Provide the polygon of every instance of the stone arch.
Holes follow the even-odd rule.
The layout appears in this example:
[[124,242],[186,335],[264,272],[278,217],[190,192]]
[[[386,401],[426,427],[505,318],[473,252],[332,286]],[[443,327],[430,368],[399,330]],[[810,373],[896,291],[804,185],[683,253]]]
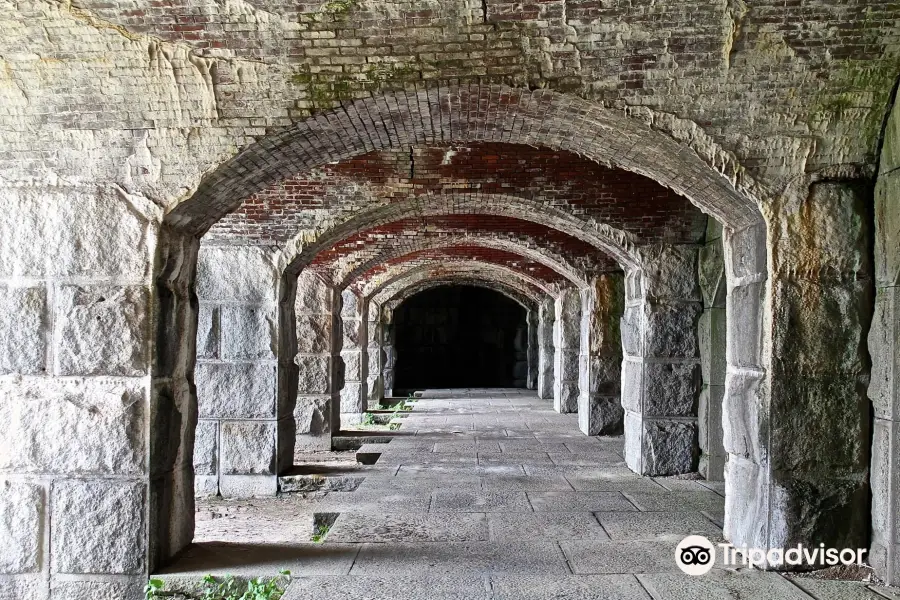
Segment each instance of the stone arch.
[[416,217],[443,216],[457,214],[479,214],[510,217],[543,225],[551,229],[556,229],[593,246],[609,256],[624,268],[639,266],[640,262],[634,237],[623,231],[604,224],[582,220],[563,210],[523,197],[510,194],[487,194],[476,192],[461,192],[450,195],[428,194],[400,202],[394,202],[355,214],[346,221],[324,232],[301,231],[282,249],[280,261],[288,274],[295,274],[305,267],[322,251],[361,231],[404,219]]
[[503,265],[487,263],[482,261],[466,260],[444,262],[438,265],[427,262],[420,264],[401,263],[390,266],[377,277],[371,278],[357,287],[363,297],[374,297],[382,290],[403,278],[412,276],[416,273],[429,273],[434,276],[446,277],[453,274],[476,272],[483,272],[492,273],[495,277],[500,274],[519,281],[539,290],[546,295],[555,297],[558,292],[556,287],[534,277]]
[[[332,112],[322,113],[269,136],[248,147],[206,176],[192,195],[167,213],[160,232],[157,261],[157,358],[153,374],[154,394],[152,428],[166,433],[151,440],[152,471],[157,474],[150,494],[159,496],[151,511],[150,570],[167,560],[188,543],[194,523],[184,514],[191,512],[189,457],[192,449],[197,403],[191,386],[197,313],[190,297],[199,237],[224,215],[236,208],[244,197],[281,178],[368,151],[440,142],[494,141],[532,145],[574,152],[601,164],[641,174],[677,192],[730,228],[734,239],[729,261],[743,264],[747,254],[757,257],[766,240],[756,203],[769,194],[739,168],[731,156],[714,147],[702,133],[679,140],[622,111],[604,108],[574,97],[543,90],[530,91],[497,86],[470,86],[389,93],[357,101]],[[608,238],[599,246],[633,269],[644,269],[623,247],[632,248],[631,240],[604,230],[603,224],[590,223],[578,230],[598,232]],[[647,294],[649,278],[633,278]],[[753,272],[765,278],[765,263]],[[384,130],[384,123],[392,123],[392,131]],[[763,306],[748,300],[747,307]]]
[[575,152],[597,162],[644,175],[681,194],[731,228],[742,228],[761,221],[755,202],[762,196],[762,188],[740,169],[732,157],[698,135],[686,145],[623,111],[605,108],[574,96],[543,90],[526,90],[497,85],[471,85],[384,93],[350,103],[336,110],[324,112],[255,142],[224,163],[202,180],[194,194],[167,214],[166,221],[194,235],[200,235],[219,219],[236,208],[242,199],[278,179],[330,162],[339,161],[368,151],[427,143],[442,142],[493,141],[538,145]]
[[585,276],[565,256],[543,252],[539,248],[526,246],[524,240],[521,244],[516,241],[484,236],[461,236],[457,238],[423,238],[410,246],[385,251],[354,267],[350,272],[343,276],[338,285],[342,288],[350,284],[363,274],[375,267],[414,252],[429,250],[438,250],[462,246],[504,250],[531,259],[552,269],[567,279],[576,287],[584,287],[588,284]]
[[430,278],[413,283],[402,282],[400,286],[395,285],[385,288],[376,296],[372,300],[381,306],[383,310],[391,311],[408,298],[416,294],[438,287],[452,285],[465,285],[493,290],[508,297],[526,309],[533,309],[541,301],[541,297],[537,295],[531,295],[531,290],[515,288],[505,282],[479,277],[474,274],[463,276],[434,279]]

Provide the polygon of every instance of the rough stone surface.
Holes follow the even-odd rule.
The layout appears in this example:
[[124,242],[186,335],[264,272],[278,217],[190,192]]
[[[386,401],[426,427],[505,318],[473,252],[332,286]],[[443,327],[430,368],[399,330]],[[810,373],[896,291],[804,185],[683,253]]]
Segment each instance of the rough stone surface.
[[139,380],[93,379],[44,380],[26,379],[0,380],[0,419],[4,424],[4,443],[0,444],[0,469],[7,472],[32,473],[124,474],[133,475],[144,473],[146,468],[146,433],[144,429],[146,414],[147,392]]
[[273,309],[268,308],[227,306],[222,308],[221,316],[222,338],[222,358],[233,360],[258,360],[275,359],[276,341],[276,318]]
[[221,427],[221,465],[222,473],[229,474],[274,474],[276,449],[276,428],[274,423],[260,422],[224,422]]
[[195,475],[202,476],[209,476],[218,474],[218,456],[219,452],[218,435],[218,422],[201,420],[198,423],[195,434],[193,465]]
[[44,287],[16,287],[0,285],[0,375],[9,373],[32,374],[40,373],[46,371],[46,346],[45,333],[48,323],[46,291]]
[[239,418],[262,418],[275,416],[275,366],[268,364],[238,363],[202,363],[197,365],[195,377],[200,417]]
[[46,492],[42,486],[24,482],[1,480],[0,485],[0,539],[5,540],[0,549],[0,574],[19,574],[40,571],[41,548],[43,541],[43,530],[42,523],[46,509]]
[[77,574],[102,574],[115,573],[140,574],[145,567],[146,546],[145,515],[147,494],[145,485],[137,483],[86,481],[64,481],[53,484],[51,495],[53,511],[51,517],[51,566],[54,572]]
[[263,248],[241,247],[216,247],[202,246],[198,258],[196,291],[200,301],[223,302],[229,301],[255,303],[272,302],[278,283],[278,274],[270,253]]
[[88,375],[139,376],[147,373],[147,357],[150,333],[145,317],[149,308],[149,295],[146,289],[138,286],[119,287],[107,286],[80,286],[63,286],[56,292],[54,334],[59,341],[57,351],[57,367],[59,375]]

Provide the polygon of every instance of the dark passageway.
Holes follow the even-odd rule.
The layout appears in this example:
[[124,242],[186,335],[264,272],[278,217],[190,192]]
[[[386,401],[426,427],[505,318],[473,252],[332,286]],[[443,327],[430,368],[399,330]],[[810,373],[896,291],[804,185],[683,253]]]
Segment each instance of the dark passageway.
[[417,294],[398,307],[394,318],[397,344],[396,389],[482,387],[525,387],[527,370],[527,336],[526,313],[518,303],[495,291],[471,286],[444,286]]

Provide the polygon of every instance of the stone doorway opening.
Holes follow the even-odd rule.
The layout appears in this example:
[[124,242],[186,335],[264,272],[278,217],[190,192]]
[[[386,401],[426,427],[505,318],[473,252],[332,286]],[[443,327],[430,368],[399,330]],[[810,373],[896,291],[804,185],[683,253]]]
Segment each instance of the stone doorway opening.
[[395,390],[401,393],[421,388],[525,388],[527,381],[528,330],[525,310],[516,302],[495,291],[473,286],[445,286],[421,292],[406,300],[394,312],[394,322],[397,353],[395,372]]

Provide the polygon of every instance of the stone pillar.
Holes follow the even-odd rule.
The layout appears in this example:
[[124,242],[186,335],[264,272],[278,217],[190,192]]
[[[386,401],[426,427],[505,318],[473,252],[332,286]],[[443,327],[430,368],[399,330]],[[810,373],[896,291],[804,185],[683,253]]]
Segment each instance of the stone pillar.
[[363,347],[364,355],[362,362],[365,369],[364,391],[363,395],[368,409],[376,409],[380,408],[383,391],[382,385],[383,381],[381,369],[382,359],[382,338],[381,309],[379,305],[367,300],[363,311],[366,318],[366,343]]
[[393,397],[394,377],[394,367],[396,359],[396,351],[394,342],[395,336],[395,328],[392,319],[392,314],[389,309],[383,308],[383,322],[382,333],[383,343],[382,347],[383,351],[382,358],[383,361],[381,366],[383,382],[384,397]]
[[727,455],[723,447],[722,406],[725,388],[726,362],[726,287],[721,225],[713,218],[709,216],[705,245],[700,249],[699,262],[699,277],[704,309],[700,319],[699,334],[702,383],[698,412],[700,460],[698,470],[708,481],[722,481],[724,477],[724,465]]
[[604,274],[591,281],[591,286],[581,291],[581,323],[580,340],[578,418],[581,431],[587,435],[613,435],[622,433],[624,414],[620,398],[622,362],[620,323],[624,305],[624,293],[623,276],[619,274]]
[[300,451],[331,450],[331,435],[338,430],[335,426],[339,427],[339,411],[333,401],[333,348],[340,343],[336,339],[335,328],[340,322],[339,316],[334,314],[340,304],[339,297],[333,288],[312,271],[307,270],[298,275],[295,305],[296,333],[297,346],[294,361],[297,373],[296,403],[293,414],[296,425],[296,447]]
[[199,306],[195,376],[199,413],[194,446],[195,491],[202,496],[220,494],[225,497],[247,497],[276,494],[277,489],[278,419],[276,402],[277,394],[277,308],[279,277],[271,256],[263,249],[232,246],[200,246],[196,287]]
[[867,203],[871,197],[871,188],[849,182],[822,182],[778,199],[764,210],[768,232],[768,249],[761,226],[724,235],[729,281],[727,327],[728,366],[724,409],[724,444],[729,456],[725,469],[726,495],[725,535],[738,546],[779,548],[797,545],[854,548],[864,547],[868,537],[869,404],[865,391],[869,378],[869,360],[864,342],[871,318],[873,284]]
[[554,366],[555,354],[553,336],[555,317],[555,306],[552,299],[543,300],[538,309],[538,374],[537,389],[538,397],[542,399],[552,399],[554,386]]
[[871,477],[872,495],[872,542],[870,560],[880,576],[890,585],[900,585],[900,169],[900,108],[895,105],[888,122],[875,191],[875,277],[876,287],[875,314],[868,338],[869,351],[872,359],[872,375],[868,393],[874,408],[874,423]]
[[555,302],[554,345],[555,350],[554,361],[554,409],[561,413],[575,413],[578,408],[578,370],[580,347],[581,298],[576,289],[566,289],[561,291]]
[[538,331],[539,325],[539,317],[537,308],[531,307],[527,312],[528,339],[527,356],[527,377],[526,388],[532,390],[536,390],[538,381],[539,363]]
[[359,423],[366,408],[366,400],[363,393],[363,382],[365,381],[363,357],[363,347],[366,342],[366,319],[363,314],[363,301],[352,290],[346,289],[342,292],[341,323],[342,347],[339,355],[343,362],[344,383],[340,390],[340,410],[342,423],[353,424]]
[[700,380],[697,328],[702,309],[697,281],[697,248],[667,246],[645,249],[642,258],[642,268],[629,271],[626,283],[626,306],[622,322],[622,341],[624,356],[622,367],[622,403],[625,410],[625,460],[630,469],[642,475],[671,475],[695,471],[698,457],[697,440],[697,408]]

